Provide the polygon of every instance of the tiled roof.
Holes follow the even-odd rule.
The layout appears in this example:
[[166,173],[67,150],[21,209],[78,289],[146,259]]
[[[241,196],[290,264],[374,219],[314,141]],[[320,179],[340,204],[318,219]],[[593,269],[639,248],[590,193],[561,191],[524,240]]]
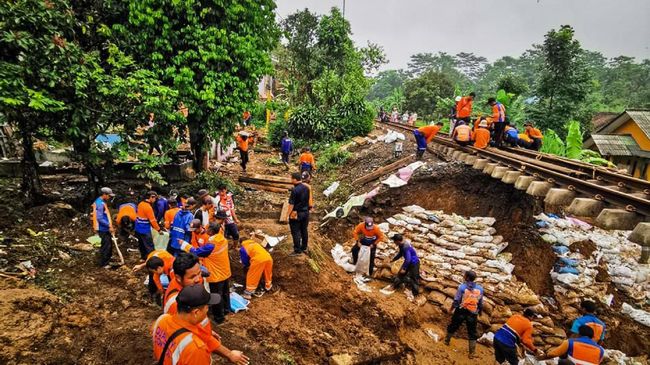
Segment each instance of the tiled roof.
[[595,134],[591,136],[600,153],[605,156],[632,156],[650,158],[650,152],[643,151],[632,137],[628,135],[601,135]]

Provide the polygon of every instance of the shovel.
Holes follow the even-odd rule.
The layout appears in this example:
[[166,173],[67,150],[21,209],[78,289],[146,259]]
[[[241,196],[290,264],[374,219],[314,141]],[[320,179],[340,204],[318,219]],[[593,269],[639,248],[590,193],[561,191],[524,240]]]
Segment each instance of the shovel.
[[125,263],[125,261],[121,252],[119,248],[118,241],[117,237],[113,234],[112,236],[112,240],[117,250],[120,260],[120,266],[124,265]]

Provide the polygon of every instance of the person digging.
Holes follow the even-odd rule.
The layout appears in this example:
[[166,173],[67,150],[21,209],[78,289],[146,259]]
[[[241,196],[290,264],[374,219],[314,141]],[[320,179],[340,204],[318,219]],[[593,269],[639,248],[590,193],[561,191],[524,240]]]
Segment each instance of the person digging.
[[419,272],[420,262],[415,250],[411,244],[410,240],[405,240],[401,234],[396,234],[393,238],[394,243],[397,245],[399,251],[391,261],[394,262],[403,257],[404,261],[391,286],[395,290],[399,289],[403,284],[411,288],[414,297],[419,294]]

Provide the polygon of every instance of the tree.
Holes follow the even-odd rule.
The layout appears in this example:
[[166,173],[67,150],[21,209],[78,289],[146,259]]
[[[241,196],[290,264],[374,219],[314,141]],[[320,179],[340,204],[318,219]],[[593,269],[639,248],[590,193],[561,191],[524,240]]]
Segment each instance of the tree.
[[285,73],[281,75],[284,84],[290,85],[289,91],[290,101],[297,104],[313,99],[312,86],[310,80],[317,78],[316,45],[318,40],[317,31],[319,23],[319,17],[305,8],[304,10],[291,14],[280,23],[282,30],[282,34],[286,41],[286,46],[280,46],[284,51],[278,52],[279,60],[276,64],[276,68],[284,69]]
[[474,55],[473,53],[459,52],[455,57],[458,70],[463,74],[469,79],[473,81],[477,81],[482,75],[488,62],[485,57]]
[[273,71],[269,52],[276,46],[278,33],[275,21],[275,3],[271,0],[262,0],[254,2],[195,0],[180,1],[172,0],[129,0],[128,24],[124,27],[114,26],[113,30],[122,36],[123,45],[134,58],[137,63],[150,68],[163,84],[177,90],[179,99],[188,109],[187,124],[189,131],[195,169],[200,171],[204,166],[204,150],[209,138],[218,139],[231,134],[244,109],[257,98],[257,85],[262,76]]
[[574,119],[579,121],[589,128],[589,121],[584,109],[584,104],[594,87],[591,76],[582,56],[582,49],[579,42],[574,37],[574,29],[570,26],[564,25],[557,31],[553,29],[547,33],[542,48],[544,59],[543,65],[539,70],[539,79],[536,89],[536,95],[539,99],[538,103],[531,109],[532,114],[540,126],[545,129],[552,129],[561,133],[561,137],[566,136],[566,131],[561,127],[570,120]]
[[452,82],[446,74],[434,70],[430,70],[425,72],[417,78],[408,80],[404,86],[404,95],[406,100],[405,107],[407,110],[417,112],[420,116],[427,117],[432,117],[435,110],[437,101],[439,97],[447,97],[454,94],[454,86]]
[[70,69],[73,65],[82,62],[80,49],[70,40],[74,39],[74,18],[71,10],[65,1],[61,0],[18,0],[0,2],[0,50],[0,89],[3,93],[0,97],[0,113],[4,114],[10,122],[17,125],[21,135],[23,149],[22,168],[23,172],[22,189],[25,194],[27,204],[34,204],[43,200],[42,188],[38,173],[36,160],[33,148],[33,139],[41,132],[49,132],[63,122],[56,118],[56,113],[65,110],[66,106],[60,94],[72,81]]
[[528,86],[525,81],[521,76],[514,74],[506,74],[499,79],[497,83],[497,89],[499,90],[503,89],[506,93],[511,93],[518,96],[525,94],[528,90]]
[[395,90],[401,88],[408,77],[403,70],[386,70],[381,72],[373,79],[373,83],[367,98],[370,100],[384,99],[392,95]]

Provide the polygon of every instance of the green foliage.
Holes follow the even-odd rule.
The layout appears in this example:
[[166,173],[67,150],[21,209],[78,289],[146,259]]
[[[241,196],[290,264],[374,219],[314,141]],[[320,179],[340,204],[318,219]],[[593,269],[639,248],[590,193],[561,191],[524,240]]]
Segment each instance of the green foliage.
[[[372,79],[373,82],[368,95],[367,99],[371,101],[386,99],[394,95],[395,91],[402,89],[404,82],[408,79],[408,75],[402,70],[387,70],[379,72],[377,76]],[[388,103],[384,103],[385,106],[388,106]]]
[[283,118],[279,118],[270,124],[267,136],[270,144],[275,147],[279,147],[285,131],[289,130],[288,129],[288,124]]
[[574,39],[574,29],[570,26],[564,25],[557,31],[553,29],[546,34],[542,50],[544,61],[539,70],[539,80],[536,86],[536,95],[539,99],[530,109],[531,114],[538,125],[545,129],[553,129],[560,132],[561,136],[567,135],[563,127],[569,120],[579,120],[589,129],[588,121],[582,113],[589,94],[593,92],[592,75],[582,56],[583,51],[578,40]]
[[434,112],[436,109],[436,104],[439,97],[445,97],[453,94],[454,90],[454,86],[450,79],[443,73],[432,70],[428,70],[418,77],[407,81],[404,87],[404,93],[406,100],[405,106],[406,110],[417,112],[419,116],[430,119],[434,117]]
[[211,192],[215,192],[221,184],[227,186],[228,190],[236,194],[241,193],[241,189],[236,183],[231,180],[216,173],[208,171],[204,171],[199,173],[192,183],[188,186],[190,194],[195,194],[198,190],[202,189],[206,189]]
[[128,24],[113,27],[112,31],[120,36],[121,44],[133,54],[137,62],[152,70],[159,80],[178,91],[178,96],[188,109],[189,113],[187,121],[192,149],[195,157],[195,168],[202,168],[203,149],[210,138],[218,138],[231,135],[244,110],[257,98],[257,85],[262,76],[272,71],[269,51],[275,47],[278,33],[275,21],[275,3],[271,0],[260,0],[255,2],[191,0],[129,0]]
[[581,156],[582,146],[583,145],[582,134],[580,130],[580,124],[576,121],[570,121],[567,128],[568,130],[566,141],[566,157],[573,159],[577,159]]
[[[351,101],[342,103],[333,107],[324,113],[317,108],[311,105],[306,105],[294,109],[289,119],[287,126],[290,136],[307,141],[340,141],[352,137],[369,133],[373,127],[373,117],[374,113],[371,108],[362,101]],[[276,137],[271,138],[275,141]]]
[[330,171],[346,163],[353,155],[349,152],[341,148],[342,144],[340,143],[335,143],[325,149],[319,156],[318,161],[319,165],[319,169],[324,172]]
[[137,177],[143,179],[153,182],[158,185],[163,186],[167,185],[167,183],[162,175],[158,169],[158,167],[170,161],[169,157],[163,156],[159,156],[148,154],[141,154],[139,157],[140,163],[133,166],[134,170],[138,171]]
[[541,152],[543,152],[560,156],[565,156],[565,147],[564,143],[554,130],[545,130],[543,143],[541,148]]
[[529,88],[524,78],[517,74],[510,73],[501,77],[498,81],[497,85],[497,89],[502,90],[509,94],[516,95],[522,95],[526,93]]

